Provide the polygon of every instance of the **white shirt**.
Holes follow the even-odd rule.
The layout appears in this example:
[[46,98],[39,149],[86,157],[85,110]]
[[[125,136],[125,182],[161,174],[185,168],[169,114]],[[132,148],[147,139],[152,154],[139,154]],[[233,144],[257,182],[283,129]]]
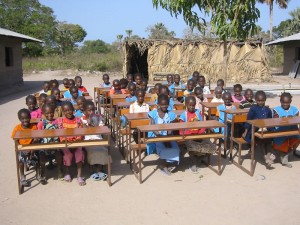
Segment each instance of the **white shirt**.
[[212,102],[216,102],[223,103],[224,102],[222,98],[219,99],[215,97],[210,101]]
[[129,112],[132,113],[147,112],[149,112],[149,105],[144,102],[140,107],[137,101],[136,101],[130,105],[130,107]]

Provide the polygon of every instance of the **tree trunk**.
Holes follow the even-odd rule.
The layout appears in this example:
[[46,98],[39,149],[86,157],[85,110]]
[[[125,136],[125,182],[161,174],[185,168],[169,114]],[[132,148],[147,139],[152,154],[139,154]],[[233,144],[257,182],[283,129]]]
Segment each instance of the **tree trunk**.
[[270,3],[270,41],[274,40],[273,39],[273,5],[274,1],[272,0]]

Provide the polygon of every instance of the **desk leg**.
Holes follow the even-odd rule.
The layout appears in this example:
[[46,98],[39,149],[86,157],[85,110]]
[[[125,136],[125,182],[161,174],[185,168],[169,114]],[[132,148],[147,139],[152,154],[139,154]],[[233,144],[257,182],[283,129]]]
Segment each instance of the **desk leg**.
[[20,179],[20,168],[18,154],[18,140],[16,140],[15,143],[15,153],[16,161],[17,177],[18,187],[19,195],[22,194],[22,189],[23,187],[21,186]]
[[142,176],[141,161],[141,133],[139,129],[138,131],[138,136],[139,146],[138,150],[139,160],[139,181],[141,185],[142,182]]
[[227,135],[228,131],[227,126],[227,114],[225,111],[224,116],[224,125],[225,123],[224,132],[224,152],[223,156],[226,160],[227,155],[226,157],[227,143]]
[[234,122],[234,116],[235,116],[234,114],[231,122],[231,127],[230,142],[230,161],[232,161],[233,156],[232,151],[233,153],[233,142],[234,128],[234,124],[233,120]]
[[254,174],[254,157],[255,153],[254,155],[255,147],[255,138],[254,134],[255,130],[255,128],[252,124],[251,135],[251,160],[250,175],[253,176]]
[[221,152],[221,142],[219,139],[218,148],[218,173],[219,177],[221,174],[221,155],[222,157]]

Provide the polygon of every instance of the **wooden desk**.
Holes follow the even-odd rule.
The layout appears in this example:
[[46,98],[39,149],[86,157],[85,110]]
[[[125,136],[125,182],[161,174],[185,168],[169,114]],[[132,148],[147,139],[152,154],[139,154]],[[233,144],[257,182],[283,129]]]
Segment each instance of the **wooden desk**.
[[[138,141],[139,139],[138,147],[139,145],[138,154],[138,175],[134,172],[135,175],[141,184],[142,182],[142,174],[141,165],[142,161],[141,154],[142,149],[141,148],[141,144],[154,143],[159,142],[182,141],[200,139],[205,139],[212,138],[217,139],[224,138],[224,134],[220,133],[192,134],[194,135],[171,135],[155,137],[146,137],[146,132],[161,131],[163,130],[166,131],[182,130],[189,129],[199,129],[204,128],[209,129],[216,128],[225,127],[225,125],[215,120],[205,121],[190,122],[182,123],[160,124],[146,125],[137,127],[138,131]],[[221,175],[221,152],[219,144],[218,153],[218,170],[216,171],[218,175]],[[135,156],[135,152],[134,150],[133,160],[134,168],[136,167]],[[210,161],[209,160],[208,165],[211,169]],[[141,133],[143,133],[143,137],[141,140]]]
[[[83,96],[86,100],[93,101],[93,100],[92,96],[88,96],[90,95],[86,96]],[[60,98],[60,101],[69,101],[72,99],[70,98]]]
[[[108,160],[108,183],[111,187],[111,176],[110,153],[110,131],[108,127],[104,126],[102,127],[93,127],[70,129],[63,129],[41,130],[27,130],[17,131],[13,139],[15,142],[15,153],[17,170],[18,184],[19,194],[21,194],[23,188],[20,184],[19,163],[18,155],[19,151],[37,151],[42,149],[45,150],[57,149],[70,148],[84,147],[95,146],[107,146],[108,148],[109,159]],[[106,135],[107,138],[100,140],[84,140],[76,142],[69,142],[66,140],[63,142],[42,144],[44,143],[34,143],[27,145],[19,145],[19,139],[33,139],[50,138],[57,137],[80,136],[84,136],[86,135]]]
[[[283,137],[287,136],[300,135],[300,129],[289,131],[291,130],[283,131],[273,131],[275,132],[264,131],[264,128],[269,128],[287,126],[300,125],[300,117],[298,116],[299,117],[278,118],[265,119],[249,120],[247,122],[252,125],[251,136],[251,160],[250,175],[253,176],[255,168],[254,156],[255,146],[255,137],[259,138],[260,139],[268,138]],[[258,128],[262,130],[260,131],[255,132],[255,128]]]
[[205,112],[205,108],[209,109],[208,110],[208,113],[207,120],[210,120],[211,119],[211,115],[214,114],[216,113],[212,111],[215,109],[216,112],[216,108],[220,105],[224,103],[217,103],[213,102],[215,103],[207,102],[201,102],[202,107],[202,111],[203,113]]

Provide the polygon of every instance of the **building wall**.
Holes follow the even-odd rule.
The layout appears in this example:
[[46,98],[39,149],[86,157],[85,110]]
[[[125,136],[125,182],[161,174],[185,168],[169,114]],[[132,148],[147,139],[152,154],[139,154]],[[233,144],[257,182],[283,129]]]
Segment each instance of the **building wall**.
[[[285,44],[284,47],[284,59],[283,74],[289,74],[290,71],[294,64],[295,64],[296,60],[300,59],[299,57],[300,52],[299,51],[300,46],[300,42],[291,42],[293,43]],[[298,73],[299,75],[299,72]]]
[[[0,36],[0,88],[6,87],[23,82],[22,57],[22,44],[21,39],[10,37]],[[7,58],[6,48],[10,48],[11,52],[10,52],[12,57],[10,61],[11,65],[9,66],[6,65],[6,56]]]

